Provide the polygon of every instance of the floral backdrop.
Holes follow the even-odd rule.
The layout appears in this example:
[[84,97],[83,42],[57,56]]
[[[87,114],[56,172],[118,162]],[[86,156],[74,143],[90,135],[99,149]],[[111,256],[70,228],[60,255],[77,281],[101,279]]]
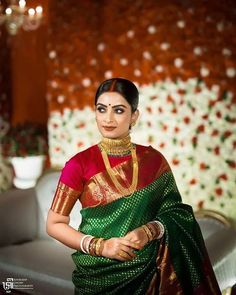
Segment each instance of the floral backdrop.
[[97,1],[69,1],[62,0],[53,3],[48,45],[48,71],[49,75],[47,97],[50,112],[49,123],[51,166],[62,167],[70,156],[96,142],[100,139],[95,125],[93,109],[93,98],[97,87],[102,80],[116,76],[125,77],[135,82],[139,88],[141,116],[138,125],[134,128],[132,136],[134,141],[145,145],[151,144],[162,152],[168,160],[174,172],[178,186],[185,201],[197,208],[206,208],[215,209],[236,220],[236,129],[236,40],[235,36],[236,26],[236,4],[234,0],[220,1],[185,1],[181,0],[171,1],[128,1],[109,0]]

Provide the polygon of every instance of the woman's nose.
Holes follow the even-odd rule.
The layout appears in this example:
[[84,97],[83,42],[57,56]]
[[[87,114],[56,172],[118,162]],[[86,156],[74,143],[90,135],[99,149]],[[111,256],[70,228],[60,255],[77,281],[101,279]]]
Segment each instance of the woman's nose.
[[107,111],[105,118],[105,122],[108,123],[114,122],[113,121],[113,116],[111,111]]

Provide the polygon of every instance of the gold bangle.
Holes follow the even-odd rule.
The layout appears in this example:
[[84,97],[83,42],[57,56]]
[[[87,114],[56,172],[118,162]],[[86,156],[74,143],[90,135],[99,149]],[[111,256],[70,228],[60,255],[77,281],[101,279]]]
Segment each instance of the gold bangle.
[[152,240],[156,238],[154,237],[158,234],[157,233],[155,230],[155,225],[154,227],[151,223],[147,223],[146,225],[150,231],[152,235]]
[[146,234],[148,238],[148,242],[150,242],[152,238],[152,234],[149,229],[146,225],[142,225],[142,227]]
[[99,256],[99,252],[101,244],[101,242],[103,239],[104,238],[99,238],[97,241],[95,248],[95,255],[98,256]]
[[100,242],[99,252],[99,256],[102,256],[102,252],[104,248],[105,239],[102,239],[101,244]]
[[89,253],[90,255],[95,256],[96,255],[95,251],[96,247],[95,249],[96,245],[96,244],[98,240],[98,238],[97,238],[93,239],[93,241],[91,243],[91,247]]

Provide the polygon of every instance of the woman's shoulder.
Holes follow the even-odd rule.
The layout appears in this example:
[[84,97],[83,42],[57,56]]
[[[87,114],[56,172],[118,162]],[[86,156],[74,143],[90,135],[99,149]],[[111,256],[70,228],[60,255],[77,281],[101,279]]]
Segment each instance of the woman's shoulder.
[[67,162],[67,164],[76,165],[76,164],[78,165],[85,161],[87,161],[89,159],[93,159],[94,157],[98,152],[98,148],[97,144],[92,146],[91,146],[83,150],[82,150],[71,157]]
[[158,150],[150,145],[148,146],[137,144],[136,143],[136,147],[138,152],[146,154],[151,155],[158,157],[164,158],[164,155]]

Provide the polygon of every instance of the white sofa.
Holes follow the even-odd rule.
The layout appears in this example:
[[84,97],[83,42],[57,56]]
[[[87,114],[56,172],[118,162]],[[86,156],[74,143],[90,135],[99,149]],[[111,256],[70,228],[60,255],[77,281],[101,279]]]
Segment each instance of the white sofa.
[[[15,189],[0,194],[0,282],[7,282],[9,278],[13,278],[14,287],[20,286],[18,279],[24,279],[24,286],[30,288],[21,290],[25,293],[48,295],[54,294],[61,295],[69,295],[74,293],[74,289],[71,278],[74,267],[71,256],[74,250],[66,247],[48,236],[45,229],[45,225],[47,213],[52,201],[59,177],[59,172],[50,172],[42,176],[35,188],[21,190]],[[72,211],[70,224],[77,229],[81,220],[80,213],[80,205],[78,201]]]
[[[7,282],[7,278],[20,279],[27,279],[26,283],[33,286],[33,290],[24,290],[24,293],[48,295],[54,294],[61,295],[69,295],[75,293],[71,279],[72,271],[75,268],[70,255],[75,251],[66,247],[48,236],[45,230],[45,225],[47,213],[52,201],[59,177],[59,172],[48,172],[41,177],[35,188],[22,190],[11,190],[4,193],[0,194],[0,282]],[[215,215],[196,215],[201,228],[215,273],[221,289],[222,290],[236,283],[236,232]],[[77,229],[81,221],[80,210],[80,204],[77,202],[71,213],[71,225]]]

